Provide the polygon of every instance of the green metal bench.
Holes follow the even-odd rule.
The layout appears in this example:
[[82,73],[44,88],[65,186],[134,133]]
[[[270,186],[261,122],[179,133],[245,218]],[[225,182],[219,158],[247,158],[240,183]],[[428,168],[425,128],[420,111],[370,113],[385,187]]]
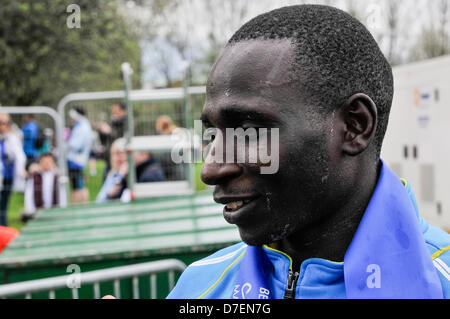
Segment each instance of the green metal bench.
[[[0,256],[0,284],[4,284],[71,274],[68,265],[76,265],[83,272],[172,258],[177,259],[187,264],[204,257],[219,249],[235,243],[240,240],[237,228],[226,223],[222,216],[222,206],[213,202],[211,191],[199,194],[148,199],[127,203],[118,202],[77,206],[40,211],[35,219],[23,228],[20,234]],[[157,298],[163,298],[170,292],[167,283],[169,279],[167,273],[160,273],[157,278],[158,284]],[[122,298],[131,298],[133,289],[131,279],[121,280],[120,293]],[[78,291],[79,298],[93,298],[93,288],[82,286]],[[70,288],[55,291],[54,298],[71,298],[73,293]],[[100,288],[103,294],[114,294],[113,283],[102,282]],[[152,296],[148,285],[139,285],[139,295],[142,299]],[[35,293],[32,298],[48,298],[48,294]]]

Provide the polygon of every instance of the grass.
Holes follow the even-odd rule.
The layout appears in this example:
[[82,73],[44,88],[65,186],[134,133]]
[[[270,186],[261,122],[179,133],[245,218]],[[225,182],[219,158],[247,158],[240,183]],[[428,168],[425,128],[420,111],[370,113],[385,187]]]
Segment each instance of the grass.
[[86,186],[89,192],[89,201],[91,202],[95,201],[96,197],[100,190],[102,186],[102,179],[103,173],[105,166],[105,162],[103,161],[97,160],[96,163],[96,175],[92,176],[90,176],[89,169],[87,165],[84,172],[84,174],[86,182]]
[[22,193],[13,193],[11,196],[9,205],[8,214],[8,226],[16,229],[19,230],[25,225],[21,222],[20,217],[20,213],[23,211],[24,207],[24,194]]

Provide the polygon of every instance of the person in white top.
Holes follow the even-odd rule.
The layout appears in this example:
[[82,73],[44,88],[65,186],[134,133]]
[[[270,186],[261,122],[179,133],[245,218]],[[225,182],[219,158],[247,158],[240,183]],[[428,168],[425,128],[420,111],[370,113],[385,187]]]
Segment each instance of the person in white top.
[[85,110],[79,107],[74,107],[68,112],[73,124],[73,127],[69,138],[67,142],[68,149],[67,150],[67,159],[69,172],[69,176],[72,188],[71,196],[73,203],[80,204],[89,202],[89,193],[84,180],[84,169],[88,162],[93,140],[92,137],[92,129],[89,120],[87,119]]

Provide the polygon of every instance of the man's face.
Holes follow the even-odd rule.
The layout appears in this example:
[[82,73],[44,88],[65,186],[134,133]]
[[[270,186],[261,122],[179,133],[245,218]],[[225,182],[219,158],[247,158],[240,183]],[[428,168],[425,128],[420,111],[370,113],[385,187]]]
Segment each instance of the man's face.
[[[287,40],[251,40],[228,45],[216,63],[208,79],[206,101],[202,116],[205,126],[217,128],[225,135],[225,128],[279,128],[279,169],[275,174],[261,175],[260,164],[242,163],[205,163],[202,170],[202,178],[205,183],[215,186],[214,197],[217,202],[230,205],[224,207],[224,216],[227,221],[238,226],[242,240],[251,245],[257,245],[273,243],[307,228],[325,216],[324,212],[332,209],[333,180],[336,180],[332,162],[336,152],[333,142],[332,117],[320,115],[307,105],[307,92],[303,92],[298,82],[291,80],[291,63],[294,57],[293,45]],[[211,150],[215,148],[219,140],[213,140],[211,146]]]

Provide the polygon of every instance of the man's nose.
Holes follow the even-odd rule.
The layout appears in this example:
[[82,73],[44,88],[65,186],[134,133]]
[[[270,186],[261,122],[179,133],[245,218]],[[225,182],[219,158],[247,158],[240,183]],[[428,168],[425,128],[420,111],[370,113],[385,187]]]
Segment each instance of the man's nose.
[[242,168],[238,164],[234,163],[223,163],[209,162],[205,162],[202,168],[201,173],[201,178],[204,183],[208,185],[219,185],[239,176],[242,174]]

